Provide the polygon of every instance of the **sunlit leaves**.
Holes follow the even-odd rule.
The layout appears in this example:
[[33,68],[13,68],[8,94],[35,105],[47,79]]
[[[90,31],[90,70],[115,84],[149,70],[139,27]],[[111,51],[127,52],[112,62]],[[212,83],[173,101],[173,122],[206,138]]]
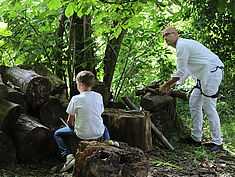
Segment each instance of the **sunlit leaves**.
[[60,8],[61,4],[61,0],[50,0],[49,4],[48,5],[49,8],[52,9],[58,10],[56,9]]
[[75,8],[76,8],[74,3],[69,3],[67,7],[66,6],[65,14],[68,18],[74,14]]

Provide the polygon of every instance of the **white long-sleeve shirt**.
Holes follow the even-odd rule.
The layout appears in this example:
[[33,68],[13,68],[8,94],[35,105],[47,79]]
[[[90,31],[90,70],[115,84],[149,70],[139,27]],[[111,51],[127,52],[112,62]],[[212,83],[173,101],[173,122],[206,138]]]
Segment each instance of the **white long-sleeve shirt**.
[[172,77],[178,77],[180,78],[179,82],[181,82],[188,78],[191,75],[200,80],[202,84],[206,84],[210,71],[214,70],[217,66],[224,66],[224,65],[217,55],[216,55],[207,48],[202,44],[194,40],[189,39],[179,38],[177,41],[176,45],[177,63],[177,69],[175,73],[174,73]]

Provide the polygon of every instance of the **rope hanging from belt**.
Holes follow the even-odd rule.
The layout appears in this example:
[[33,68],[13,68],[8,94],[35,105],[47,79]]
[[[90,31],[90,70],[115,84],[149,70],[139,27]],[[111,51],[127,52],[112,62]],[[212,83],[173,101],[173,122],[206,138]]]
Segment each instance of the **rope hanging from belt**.
[[[201,87],[201,83],[199,79],[197,79],[196,87],[195,85],[192,90],[191,89],[190,94],[192,92],[194,88],[198,88],[200,90],[201,94],[205,96],[205,97],[216,98],[219,96],[219,89],[216,94],[212,95],[208,95],[204,93],[203,92]],[[215,68],[216,69],[210,72],[215,72],[219,69],[223,70],[223,67],[222,66],[218,66]]]

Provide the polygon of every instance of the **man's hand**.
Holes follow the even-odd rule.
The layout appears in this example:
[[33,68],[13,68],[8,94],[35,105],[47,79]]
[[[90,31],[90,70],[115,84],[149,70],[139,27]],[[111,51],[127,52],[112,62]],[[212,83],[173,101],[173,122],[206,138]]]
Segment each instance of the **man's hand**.
[[162,93],[167,93],[169,89],[168,87],[163,84],[164,85],[160,85],[159,87],[159,91]]

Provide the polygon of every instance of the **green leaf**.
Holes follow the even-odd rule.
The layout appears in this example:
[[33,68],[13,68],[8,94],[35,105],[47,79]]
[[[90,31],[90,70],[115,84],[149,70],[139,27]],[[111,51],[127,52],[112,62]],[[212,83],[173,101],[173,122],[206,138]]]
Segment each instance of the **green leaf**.
[[3,40],[0,40],[0,47],[3,46],[4,42]]
[[119,35],[122,31],[122,28],[120,27],[119,26],[115,32],[114,31],[114,35],[117,39]]
[[74,10],[75,8],[74,3],[69,3],[69,4],[66,9],[65,12],[66,17],[68,18],[74,14]]
[[61,0],[51,0],[48,5],[49,9],[53,9],[57,10],[61,5]]

